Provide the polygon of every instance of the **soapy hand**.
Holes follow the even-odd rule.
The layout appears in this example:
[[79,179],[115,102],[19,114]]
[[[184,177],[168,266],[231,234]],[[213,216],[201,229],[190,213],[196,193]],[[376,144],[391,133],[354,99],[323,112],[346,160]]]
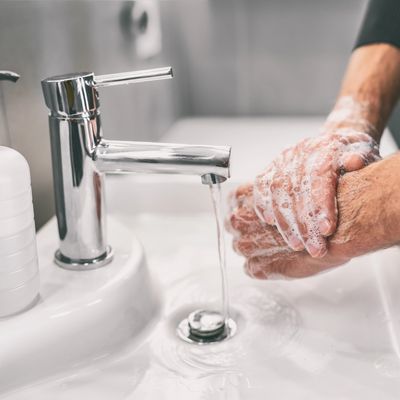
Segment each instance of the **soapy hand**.
[[249,184],[240,187],[231,195],[230,204],[231,211],[226,221],[226,229],[234,235],[233,246],[236,252],[246,257],[245,270],[251,277],[260,279],[297,278],[305,277],[316,274],[349,261],[350,257],[341,251],[341,247],[337,246],[322,258],[313,258],[305,251],[294,251],[289,247],[275,226],[268,225],[257,216],[254,208],[253,185]]
[[332,118],[326,124],[325,128],[333,131],[314,138],[305,139],[293,147],[282,152],[256,179],[254,185],[254,204],[257,214],[263,222],[275,226],[290,249],[297,251],[306,249],[312,257],[323,257],[327,251],[326,238],[335,232],[337,221],[336,189],[339,176],[343,173],[358,170],[371,163],[380,159],[378,145],[371,136],[357,129],[341,127],[333,130],[331,126]]

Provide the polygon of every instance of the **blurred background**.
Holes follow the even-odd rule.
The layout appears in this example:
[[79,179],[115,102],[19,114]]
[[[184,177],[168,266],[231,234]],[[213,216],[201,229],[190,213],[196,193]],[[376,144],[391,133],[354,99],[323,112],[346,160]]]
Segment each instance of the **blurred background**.
[[[22,78],[16,83],[2,83],[12,145],[26,157],[31,167],[36,222],[38,228],[54,214],[47,110],[44,105],[40,81],[48,76],[71,72],[92,71],[98,74],[112,73],[168,65],[172,65],[175,73],[174,80],[101,90],[101,97],[104,133],[109,139],[156,140],[178,119],[196,116],[309,116],[325,115],[332,106],[363,15],[366,0],[204,0],[72,1],[2,1],[0,5],[0,68],[18,72]],[[272,137],[274,132],[265,132]]]

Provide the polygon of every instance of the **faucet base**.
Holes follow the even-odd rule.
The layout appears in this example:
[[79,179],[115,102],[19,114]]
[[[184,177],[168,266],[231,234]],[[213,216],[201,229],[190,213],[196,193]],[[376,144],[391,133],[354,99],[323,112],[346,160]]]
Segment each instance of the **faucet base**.
[[112,261],[113,257],[113,253],[112,249],[109,245],[106,252],[100,256],[96,258],[92,259],[72,259],[63,255],[60,250],[56,251],[54,259],[56,264],[62,268],[70,270],[87,270],[96,269],[104,266],[108,264]]

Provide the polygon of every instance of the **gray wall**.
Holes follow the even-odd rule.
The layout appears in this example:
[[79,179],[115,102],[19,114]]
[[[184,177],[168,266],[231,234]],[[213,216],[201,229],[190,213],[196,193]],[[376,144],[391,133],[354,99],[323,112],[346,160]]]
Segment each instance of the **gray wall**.
[[102,90],[101,95],[104,132],[109,138],[156,140],[176,119],[183,116],[242,115],[310,115],[326,114],[333,103],[361,18],[365,0],[189,0],[161,1],[162,53],[147,60],[140,59],[135,53],[135,35],[121,28],[120,11],[130,6],[129,2],[113,1],[0,1],[0,68],[18,71],[23,78],[16,85],[4,85],[9,122],[12,132],[13,146],[25,155],[31,167],[36,218],[38,227],[53,214],[53,204],[47,119],[40,88],[40,80],[54,74],[87,70],[101,74],[171,64],[175,70],[175,80]]
[[359,27],[366,1],[360,0],[218,0],[214,1],[181,2],[179,17],[180,35],[185,39],[182,44],[187,68],[190,95],[185,111],[188,115],[289,115],[325,114],[332,104]]

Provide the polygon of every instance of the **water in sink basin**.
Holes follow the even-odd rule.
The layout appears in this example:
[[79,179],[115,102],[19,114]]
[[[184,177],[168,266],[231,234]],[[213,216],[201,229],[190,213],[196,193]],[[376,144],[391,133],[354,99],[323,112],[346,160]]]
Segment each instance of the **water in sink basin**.
[[[173,328],[176,322],[187,312],[187,308],[179,309],[172,313],[170,319],[160,326],[153,342],[153,352],[158,355],[158,363],[173,372],[178,376],[183,375],[191,378],[220,377],[225,374],[233,374],[246,376],[253,373],[255,369],[260,373],[260,360],[267,360],[274,356],[278,356],[282,352],[290,352],[290,344],[295,338],[300,322],[300,316],[293,307],[277,294],[273,293],[266,293],[249,284],[246,288],[242,286],[233,291],[235,300],[231,315],[238,324],[238,332],[231,340],[210,344],[206,348],[178,342],[174,336]],[[190,288],[194,293],[201,292],[200,284],[204,276],[195,276],[191,275],[181,280],[175,289],[176,302],[184,302],[187,295],[181,287]],[[200,296],[197,300],[193,300],[195,304],[208,304]],[[182,299],[178,298],[183,294]]]

